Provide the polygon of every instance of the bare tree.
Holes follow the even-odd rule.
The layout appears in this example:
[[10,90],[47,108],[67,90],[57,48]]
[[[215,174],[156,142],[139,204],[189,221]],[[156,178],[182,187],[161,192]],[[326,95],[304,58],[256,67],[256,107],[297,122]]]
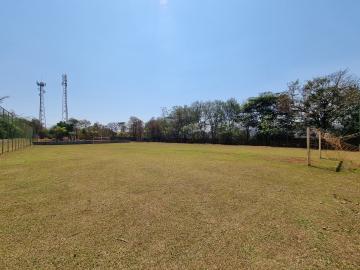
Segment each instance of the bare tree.
[[108,128],[114,132],[117,133],[122,132],[123,128],[123,127],[125,124],[125,122],[111,122],[107,124],[107,128]]

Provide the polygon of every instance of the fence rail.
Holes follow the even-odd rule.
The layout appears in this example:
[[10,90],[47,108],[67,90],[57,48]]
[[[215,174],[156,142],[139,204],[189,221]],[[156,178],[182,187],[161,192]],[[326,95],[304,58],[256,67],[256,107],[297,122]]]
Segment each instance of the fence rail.
[[20,117],[15,114],[8,111],[0,106],[0,154],[3,154],[7,152],[12,152],[32,145],[32,141],[33,131],[32,127],[27,120]]

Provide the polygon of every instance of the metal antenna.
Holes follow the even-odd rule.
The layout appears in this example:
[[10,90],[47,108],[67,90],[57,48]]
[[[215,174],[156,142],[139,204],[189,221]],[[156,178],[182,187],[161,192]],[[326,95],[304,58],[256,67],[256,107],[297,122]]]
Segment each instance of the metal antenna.
[[40,99],[39,115],[39,119],[40,123],[43,128],[46,128],[46,124],[45,109],[44,99],[45,89],[46,83],[41,81],[38,81],[36,82],[38,87]]
[[67,94],[67,76],[68,75],[64,74],[62,76],[63,97],[62,104],[62,120],[66,122],[68,122],[68,111]]

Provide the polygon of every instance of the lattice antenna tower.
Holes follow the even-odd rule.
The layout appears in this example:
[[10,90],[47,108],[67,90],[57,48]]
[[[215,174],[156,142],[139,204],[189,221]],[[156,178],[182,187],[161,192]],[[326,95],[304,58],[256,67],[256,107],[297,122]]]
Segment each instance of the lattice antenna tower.
[[46,83],[41,81],[37,81],[37,85],[38,87],[40,100],[39,113],[39,121],[42,127],[45,128],[46,126],[45,108],[44,97],[45,93],[45,89]]
[[67,87],[67,76],[68,75],[64,74],[62,76],[63,97],[62,104],[62,120],[66,122],[68,122],[68,104]]

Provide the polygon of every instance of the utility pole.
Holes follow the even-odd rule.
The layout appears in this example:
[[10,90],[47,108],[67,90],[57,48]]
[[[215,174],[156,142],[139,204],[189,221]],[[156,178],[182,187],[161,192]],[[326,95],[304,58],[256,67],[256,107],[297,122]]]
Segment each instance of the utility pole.
[[62,104],[62,121],[67,122],[68,122],[68,109],[67,86],[67,76],[68,75],[64,74],[62,76],[63,97]]
[[46,83],[41,81],[37,81],[37,85],[38,87],[40,100],[39,113],[39,121],[41,125],[42,128],[46,128],[46,124],[45,107],[44,99],[45,89]]

